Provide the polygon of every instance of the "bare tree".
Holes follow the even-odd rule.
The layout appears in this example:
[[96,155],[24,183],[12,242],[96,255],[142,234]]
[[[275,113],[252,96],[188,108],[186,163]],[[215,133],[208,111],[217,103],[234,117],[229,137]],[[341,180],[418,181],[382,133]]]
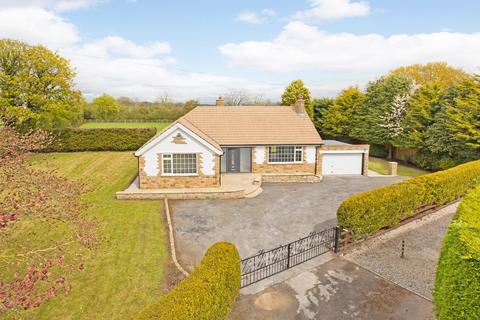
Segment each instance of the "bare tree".
[[247,104],[249,100],[249,96],[247,92],[243,90],[230,90],[229,92],[224,94],[225,105],[230,106],[239,106]]
[[160,103],[158,104],[164,105],[173,104],[173,99],[171,95],[166,91],[163,92],[163,93],[156,97],[155,102]]

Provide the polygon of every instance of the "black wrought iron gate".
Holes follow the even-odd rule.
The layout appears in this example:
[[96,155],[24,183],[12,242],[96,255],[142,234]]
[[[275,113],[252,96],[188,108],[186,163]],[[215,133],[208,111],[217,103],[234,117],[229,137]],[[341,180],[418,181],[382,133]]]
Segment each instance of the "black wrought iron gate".
[[340,228],[336,227],[332,227],[318,232],[313,232],[303,238],[267,251],[263,250],[253,256],[241,260],[241,287],[245,287],[249,285],[288,269],[325,253],[331,250],[338,253],[339,247]]

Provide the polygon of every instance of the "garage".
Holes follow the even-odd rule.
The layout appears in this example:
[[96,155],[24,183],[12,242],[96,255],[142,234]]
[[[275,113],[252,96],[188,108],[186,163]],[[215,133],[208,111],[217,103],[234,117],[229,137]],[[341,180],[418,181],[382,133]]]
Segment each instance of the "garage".
[[324,144],[321,148],[320,152],[322,155],[322,175],[366,175],[367,173],[365,169],[368,164],[368,155],[369,145],[353,145],[334,140],[324,140]]

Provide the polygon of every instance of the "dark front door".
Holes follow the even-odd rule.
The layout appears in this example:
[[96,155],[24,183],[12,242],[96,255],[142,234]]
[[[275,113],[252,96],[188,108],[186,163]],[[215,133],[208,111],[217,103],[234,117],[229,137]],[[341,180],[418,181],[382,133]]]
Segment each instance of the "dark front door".
[[229,148],[227,149],[226,160],[226,171],[229,172],[240,172],[240,148]]

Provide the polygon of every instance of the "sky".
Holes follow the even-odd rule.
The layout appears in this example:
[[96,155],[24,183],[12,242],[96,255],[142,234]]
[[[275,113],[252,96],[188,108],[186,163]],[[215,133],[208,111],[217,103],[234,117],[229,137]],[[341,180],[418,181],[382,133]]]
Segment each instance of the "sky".
[[443,61],[470,72],[480,73],[480,26],[477,15],[480,10],[480,0],[453,1],[437,0],[368,1],[348,0],[191,0],[159,1],[147,0],[0,0],[0,38],[10,38],[22,40],[32,44],[42,44],[68,58],[77,73],[76,84],[88,101],[102,93],[150,101],[165,94],[177,101],[195,99],[207,103],[230,91],[243,91],[252,95],[262,95],[274,101],[278,101],[284,88],[293,80],[302,78],[314,97],[333,96],[346,87],[354,85],[364,88],[366,84],[398,66],[436,61]]

